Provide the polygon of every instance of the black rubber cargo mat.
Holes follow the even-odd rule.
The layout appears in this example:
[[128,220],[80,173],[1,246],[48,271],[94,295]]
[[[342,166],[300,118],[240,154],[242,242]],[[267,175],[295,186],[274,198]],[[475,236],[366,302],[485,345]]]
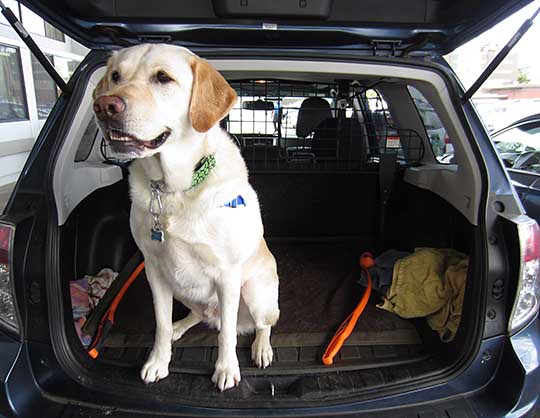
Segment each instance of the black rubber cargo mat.
[[[272,333],[272,344],[275,349],[274,368],[278,366],[298,372],[298,367],[321,365],[320,359],[325,346],[341,323],[355,307],[364,290],[357,282],[360,272],[358,258],[363,249],[354,243],[332,242],[271,242],[269,245],[277,260],[280,279],[280,318]],[[370,302],[335,363],[345,368],[378,362],[397,362],[408,361],[421,355],[421,341],[413,323],[376,307],[378,296],[373,292]],[[115,325],[103,345],[108,348],[101,357],[104,361],[135,362],[144,361],[147,349],[152,346],[155,326],[151,292],[145,278],[142,274],[128,290],[117,311]],[[184,335],[181,340],[174,344],[175,352],[171,369],[176,368],[205,370],[212,367],[217,351],[217,332],[200,323]],[[241,364],[247,368],[251,363],[250,351],[253,335],[238,337],[238,353]],[[173,316],[174,320],[180,319],[187,314],[187,309],[175,301]]]
[[[294,375],[305,371],[313,372],[327,370],[338,371],[357,370],[365,368],[394,366],[429,358],[424,352],[421,345],[377,345],[371,346],[350,344],[343,347],[334,360],[334,365],[330,368],[322,364],[321,359],[324,349],[320,347],[274,347],[274,361],[270,368],[263,370],[258,369],[252,364],[250,348],[244,347],[237,348],[238,359],[244,375]],[[177,372],[201,374],[212,374],[218,353],[218,347],[174,347],[170,367],[170,372]],[[141,367],[148,356],[151,348],[133,348],[107,347],[101,352],[100,361],[110,364],[125,366]]]

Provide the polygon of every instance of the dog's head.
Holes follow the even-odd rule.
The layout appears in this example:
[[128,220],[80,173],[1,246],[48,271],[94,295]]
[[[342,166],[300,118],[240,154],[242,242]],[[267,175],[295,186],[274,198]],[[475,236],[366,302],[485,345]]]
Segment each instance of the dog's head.
[[206,132],[227,115],[237,99],[236,93],[219,73],[207,62],[184,48],[170,45],[139,45],[115,52],[109,59],[106,72],[93,93],[94,103],[93,107],[100,129],[116,155],[128,158],[142,158],[157,153],[165,143],[182,140],[185,135],[193,130],[202,133]]

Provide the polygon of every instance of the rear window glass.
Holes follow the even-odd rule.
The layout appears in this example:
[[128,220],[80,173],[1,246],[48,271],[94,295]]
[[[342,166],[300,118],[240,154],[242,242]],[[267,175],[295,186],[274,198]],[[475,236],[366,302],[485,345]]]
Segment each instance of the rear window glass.
[[362,86],[360,82],[352,80],[341,80],[328,83],[263,79],[235,81],[229,82],[238,94],[238,100],[228,116],[221,124],[239,145],[250,170],[265,169],[340,170],[363,169],[372,163],[377,163],[381,154],[391,153],[408,162],[419,160],[423,154],[423,145],[419,134],[410,129],[394,127],[388,105],[378,90]]
[[321,112],[320,122],[333,116],[331,109],[335,106],[332,94],[338,90],[333,84],[303,83],[283,83],[276,80],[248,80],[250,81],[231,83],[238,94],[238,100],[229,114],[227,123],[229,133],[246,136],[249,140],[279,138],[302,138],[313,132],[304,134],[302,129],[297,130],[297,126],[299,111],[305,99],[311,97],[317,97],[328,103],[326,115]]
[[374,155],[386,153],[396,153],[399,159],[408,162],[420,161],[424,153],[424,146],[418,133],[413,130],[406,127],[398,128],[393,119],[387,101],[379,90],[375,89],[367,89],[361,96],[365,102],[364,107],[365,125],[372,139],[372,146],[374,150]]
[[99,132],[94,118],[92,118],[89,123],[84,133],[78,148],[76,152],[75,158],[75,162],[79,162],[87,160],[91,152]]
[[400,136],[397,129],[395,129],[391,114],[386,101],[378,90],[374,89],[370,89],[365,92],[365,99],[367,103],[367,112],[366,112],[375,135],[378,151],[382,153],[388,150],[396,150],[399,156],[402,156]]
[[432,151],[438,162],[445,164],[450,164],[454,163],[454,148],[450,138],[439,117],[433,107],[420,91],[414,87],[408,85],[408,89],[420,116],[427,134]]

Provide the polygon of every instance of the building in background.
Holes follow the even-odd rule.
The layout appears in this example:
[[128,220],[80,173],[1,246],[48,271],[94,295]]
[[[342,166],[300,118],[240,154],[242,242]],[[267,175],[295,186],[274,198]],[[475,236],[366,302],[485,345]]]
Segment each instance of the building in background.
[[[498,130],[518,120],[533,114],[540,113],[540,55],[536,53],[540,36],[540,21],[538,17],[535,23],[526,34],[497,68],[473,97],[474,102],[488,129],[493,130]],[[540,5],[540,0],[535,0],[524,8],[492,28],[451,53],[446,58],[466,89],[469,88],[521,25]]]
[[[59,92],[55,84],[7,22],[0,14],[0,193],[16,181],[39,132],[58,97]],[[67,81],[87,53],[87,49],[68,37],[15,0],[4,0],[4,2],[22,22],[24,26],[64,79]]]

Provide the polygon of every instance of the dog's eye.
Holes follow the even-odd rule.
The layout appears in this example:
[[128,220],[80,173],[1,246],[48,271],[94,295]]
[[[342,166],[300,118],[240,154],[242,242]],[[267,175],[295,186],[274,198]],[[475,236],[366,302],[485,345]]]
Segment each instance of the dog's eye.
[[174,80],[165,72],[161,70],[156,73],[155,78],[156,81],[162,84],[165,84],[170,82]]
[[114,71],[113,73],[112,71],[111,78],[112,82],[117,83],[120,81],[120,73],[119,75],[118,71]]

